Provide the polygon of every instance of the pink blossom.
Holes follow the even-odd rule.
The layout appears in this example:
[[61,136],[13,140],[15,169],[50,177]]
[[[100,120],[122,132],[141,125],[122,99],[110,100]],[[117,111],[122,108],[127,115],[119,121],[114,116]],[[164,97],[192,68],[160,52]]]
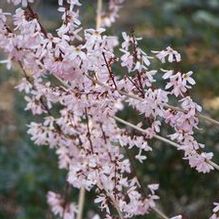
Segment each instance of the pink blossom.
[[47,201],[50,206],[52,211],[54,215],[58,215],[59,217],[63,217],[63,219],[74,219],[76,218],[75,215],[77,213],[77,209],[75,205],[72,203],[65,203],[65,200],[62,199],[61,195],[53,192],[48,192],[47,197]]
[[165,50],[159,51],[153,51],[151,52],[155,53],[157,58],[163,63],[167,62],[166,61],[165,57],[166,58],[167,56],[168,62],[172,63],[173,62],[180,62],[181,60],[181,56],[178,52],[174,50],[170,47],[168,46]]

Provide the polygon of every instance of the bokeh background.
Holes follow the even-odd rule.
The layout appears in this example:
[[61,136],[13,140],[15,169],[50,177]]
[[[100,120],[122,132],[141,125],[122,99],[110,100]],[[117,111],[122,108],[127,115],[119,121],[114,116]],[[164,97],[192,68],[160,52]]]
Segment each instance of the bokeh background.
[[[204,106],[204,112],[219,120],[219,0],[126,0],[125,6],[121,10],[120,17],[115,25],[108,32],[120,36],[122,31],[130,32],[133,28],[136,35],[144,37],[141,45],[145,51],[152,50],[158,50],[170,45],[182,53],[183,61],[180,65],[181,71],[193,70],[197,84],[191,94],[196,101]],[[24,111],[25,103],[23,96],[14,89],[20,78],[19,70],[15,67],[9,72],[1,64],[0,69],[0,219],[46,219],[54,218],[49,211],[46,202],[46,194],[48,190],[63,192],[66,173],[57,168],[57,158],[54,151],[49,150],[46,146],[38,147],[33,144],[26,133],[28,123],[34,119],[31,113]],[[187,162],[181,159],[182,154],[170,146],[156,141],[150,143],[155,150],[149,154],[147,162],[142,165],[136,165],[137,171],[145,183],[160,182],[159,194],[161,198],[158,205],[167,215],[182,214],[184,219],[206,219],[211,215],[212,203],[219,200],[219,173],[215,171],[205,175],[199,174],[188,166]],[[59,15],[57,11],[56,0],[36,0],[34,6],[39,13],[41,21],[49,31],[54,31],[59,25]],[[207,149],[215,153],[214,160],[219,164],[219,127],[201,122],[201,130],[196,134],[199,141],[207,144]],[[96,0],[80,0],[83,4],[81,11],[81,20],[84,27],[94,27],[94,20],[96,4]],[[86,194],[86,204],[84,214],[85,219],[92,211],[99,212],[98,207],[93,204],[92,195]],[[0,0],[0,8],[10,11],[14,10],[4,0]],[[72,200],[77,201],[77,191],[72,191]],[[131,111],[127,110],[122,117],[133,116]],[[155,219],[156,215],[152,214],[146,218]],[[168,129],[164,129],[163,134],[168,133]],[[1,53],[1,59],[5,58]]]

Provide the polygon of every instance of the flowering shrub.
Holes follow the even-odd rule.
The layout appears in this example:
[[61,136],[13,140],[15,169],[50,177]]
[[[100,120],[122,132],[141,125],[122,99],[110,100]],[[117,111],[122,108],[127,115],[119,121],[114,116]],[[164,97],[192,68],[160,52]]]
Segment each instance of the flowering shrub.
[[[105,214],[105,218],[116,218],[115,211],[119,218],[132,218],[139,215],[145,215],[154,210],[162,218],[169,218],[156,207],[158,184],[143,185],[134,168],[132,158],[128,155],[128,151],[133,149],[137,152],[134,158],[135,162],[145,163],[153,148],[149,143],[150,139],[156,139],[169,144],[183,152],[182,158],[188,161],[189,166],[201,173],[208,173],[214,169],[219,170],[219,166],[213,160],[213,153],[204,151],[205,145],[197,141],[194,135],[199,126],[200,118],[219,124],[218,122],[201,114],[202,108],[189,97],[189,92],[195,84],[191,71],[185,73],[176,69],[177,63],[181,61],[181,54],[170,47],[160,51],[143,51],[140,46],[141,38],[135,36],[134,32],[122,34],[123,39],[120,43],[118,37],[108,35],[106,28],[114,24],[124,0],[110,0],[108,10],[102,10],[102,1],[98,0],[97,8],[96,29],[83,29],[79,17],[79,8],[82,4],[77,0],[58,0],[58,10],[61,15],[62,25],[57,29],[55,34],[50,33],[43,27],[37,14],[31,6],[32,0],[10,0],[15,5],[22,5],[12,14],[0,10],[0,48],[9,56],[4,62],[10,70],[13,61],[19,65],[24,76],[17,88],[20,92],[24,92],[27,103],[25,110],[30,110],[34,116],[40,116],[41,122],[31,122],[28,126],[28,133],[36,145],[47,145],[57,153],[59,160],[59,168],[68,170],[67,185],[80,189],[79,204],[69,203],[65,196],[49,191],[47,199],[52,212],[59,217],[65,219],[82,218],[84,192],[95,188],[96,194],[95,201]],[[128,106],[131,107],[141,119],[140,123],[136,125],[117,116]],[[165,136],[160,136],[161,128],[165,125],[169,126],[172,132]],[[211,218],[217,218],[218,204],[216,203]],[[173,63],[172,69],[163,69],[164,63]],[[159,62],[159,67],[154,70],[154,62]],[[130,132],[130,128],[137,130],[134,135]],[[12,16],[13,24],[9,26],[9,20]],[[180,219],[181,215],[170,218]],[[120,72],[115,71],[119,65]],[[97,214],[92,218],[100,218]],[[162,87],[158,81],[162,81]]]

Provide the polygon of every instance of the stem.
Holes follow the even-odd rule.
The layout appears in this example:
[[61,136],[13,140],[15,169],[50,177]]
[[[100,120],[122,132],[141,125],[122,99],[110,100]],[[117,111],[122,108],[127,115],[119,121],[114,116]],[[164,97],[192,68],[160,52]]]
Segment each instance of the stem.
[[179,147],[180,145],[170,140],[158,135],[155,135],[154,138],[161,141],[171,145],[175,147]]
[[[113,118],[119,122],[130,127],[143,133],[147,133],[145,132],[147,131],[137,126],[122,119],[118,117],[114,116]],[[181,145],[163,137],[158,135],[155,135],[154,138],[164,142],[178,148],[178,147],[182,146]],[[219,165],[212,161],[208,160],[205,161],[209,164],[214,168],[219,171]]]
[[47,39],[47,31],[46,30],[40,22],[38,16],[33,10],[29,3],[28,2],[27,9],[28,9],[32,16],[32,18],[38,19],[37,20],[39,25],[41,29],[41,31]]
[[85,200],[85,188],[82,187],[80,190],[79,197],[79,202],[78,200],[79,205],[78,203],[79,207],[78,214],[77,215],[77,219],[82,219],[83,217],[84,202]]
[[170,218],[165,215],[165,214],[155,207],[151,208],[160,216],[160,218],[164,219],[168,219]]
[[91,138],[91,133],[89,125],[89,116],[87,110],[87,108],[85,108],[85,115],[86,119],[87,131],[87,137],[89,141],[91,149],[91,152],[94,153],[94,149],[93,144]]
[[109,75],[112,80],[116,90],[117,90],[117,87],[114,77],[111,67],[108,62],[106,58],[104,51],[102,54],[105,62],[106,64],[107,70],[108,68]]
[[103,3],[102,0],[97,0],[97,9],[96,24],[96,29],[99,29],[101,26],[101,18],[102,20],[101,16],[102,18],[101,12],[102,14],[102,7]]
[[207,161],[211,166],[218,170],[219,170],[219,165],[214,162],[209,160],[210,161]]
[[[137,54],[137,41],[135,39],[134,32],[132,32],[132,36],[133,42],[132,41],[133,52],[133,56],[136,64],[139,60]],[[137,70],[137,74],[138,82],[139,82],[140,92],[142,96],[143,99],[145,96],[144,88],[142,83],[141,76],[140,72],[138,71]]]
[[214,124],[219,125],[219,121],[213,119],[205,115],[199,114],[199,117],[202,118],[202,119]]
[[132,79],[127,75],[126,74],[127,79],[131,82],[140,93],[142,93],[142,91]]

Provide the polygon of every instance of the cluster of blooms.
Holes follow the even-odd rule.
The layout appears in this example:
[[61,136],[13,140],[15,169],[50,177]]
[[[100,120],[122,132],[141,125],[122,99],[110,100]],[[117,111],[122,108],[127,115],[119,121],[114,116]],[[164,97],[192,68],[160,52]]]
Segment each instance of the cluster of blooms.
[[102,12],[101,19],[101,27],[109,27],[115,22],[119,15],[118,13],[121,7],[125,0],[109,0],[109,4],[108,11]]
[[[131,78],[127,75],[123,82],[126,85],[121,88],[129,92],[141,95],[141,99],[135,98],[126,100],[130,105],[140,113],[144,115],[146,119],[150,119],[150,127],[146,129],[146,137],[150,139],[156,134],[160,132],[161,118],[175,130],[175,133],[169,136],[172,140],[176,140],[181,146],[177,148],[184,151],[184,158],[188,160],[191,167],[195,168],[199,172],[207,173],[213,168],[209,163],[213,156],[213,153],[204,153],[206,152],[198,153],[199,149],[203,149],[205,146],[197,142],[193,136],[194,132],[194,129],[198,129],[198,125],[199,121],[198,116],[202,109],[199,105],[192,100],[191,97],[185,95],[189,88],[190,90],[195,83],[195,81],[191,76],[193,72],[183,73],[179,72],[175,73],[174,70],[168,70],[160,69],[164,73],[162,77],[166,81],[165,89],[156,88],[155,85],[156,80],[155,77],[158,71],[148,69],[151,63],[150,62],[151,57],[139,48],[138,43],[141,39],[133,36],[129,36],[125,33],[123,33],[124,43],[123,41],[121,51],[124,53],[121,58],[121,64],[123,67],[127,67],[128,72],[134,74]],[[161,62],[166,62],[166,58],[170,62],[177,62],[181,61],[181,55],[177,52],[169,47],[161,52],[153,51]],[[177,99],[181,106],[181,112],[168,107],[170,96],[175,96],[175,98],[182,97],[181,99]]]
[[[22,69],[24,77],[17,87],[19,91],[24,92],[27,103],[26,110],[31,110],[34,115],[41,115],[42,121],[30,123],[28,131],[32,140],[38,145],[47,145],[55,150],[59,159],[59,167],[67,169],[68,173],[67,181],[75,188],[84,188],[88,191],[95,187],[98,195],[95,200],[106,213],[106,218],[113,218],[111,207],[115,208],[121,217],[131,218],[137,215],[145,215],[155,208],[155,200],[160,198],[154,193],[158,188],[158,184],[152,184],[143,188],[138,177],[134,175],[131,162],[123,152],[135,147],[139,150],[135,157],[141,164],[146,158],[145,153],[153,150],[146,141],[158,135],[163,121],[176,131],[169,137],[179,143],[178,149],[184,151],[184,159],[189,160],[190,166],[201,172],[206,173],[213,169],[209,162],[214,154],[202,152],[204,145],[197,142],[193,136],[194,130],[198,128],[198,114],[202,109],[186,93],[195,83],[191,76],[193,72],[183,73],[172,70],[154,70],[149,68],[154,57],[146,54],[139,46],[140,38],[123,33],[124,41],[121,46],[122,57],[117,57],[114,52],[119,43],[117,37],[106,35],[104,28],[92,29],[82,29],[80,25],[78,7],[82,4],[77,0],[59,0],[58,3],[62,21],[62,25],[58,28],[55,36],[47,32],[41,24],[38,17],[27,1],[21,1],[13,0],[14,4],[22,3],[25,8],[18,8],[13,16],[13,29],[7,25],[7,14],[0,10],[0,46],[8,56],[6,62],[10,68],[12,61],[16,61]],[[145,118],[137,127],[142,128],[148,124],[143,136],[138,134],[132,135],[129,130],[119,127],[115,118],[116,114],[124,109],[124,103],[127,103]],[[73,218],[77,211],[73,204],[66,204],[63,208],[63,198],[59,195],[49,192],[48,197],[48,202],[55,214],[60,216],[66,214],[66,218]],[[155,51],[155,56],[162,62],[181,62],[181,55],[169,47],[162,51]],[[111,20],[106,22],[105,27],[115,20],[119,6],[123,1],[110,1],[112,12]],[[164,73],[163,78],[165,89],[156,88],[156,77],[159,77],[158,73]],[[169,99],[174,97],[181,105],[181,111],[169,107]],[[122,76],[115,74],[114,63],[119,64],[126,73]]]
[[48,192],[48,193],[47,197],[48,203],[51,207],[51,211],[55,214],[53,215],[57,215],[61,218],[66,219],[73,219],[77,218],[75,216],[77,212],[77,209],[74,203],[69,204],[67,203],[66,203],[65,199],[62,198],[61,195],[53,192]]

